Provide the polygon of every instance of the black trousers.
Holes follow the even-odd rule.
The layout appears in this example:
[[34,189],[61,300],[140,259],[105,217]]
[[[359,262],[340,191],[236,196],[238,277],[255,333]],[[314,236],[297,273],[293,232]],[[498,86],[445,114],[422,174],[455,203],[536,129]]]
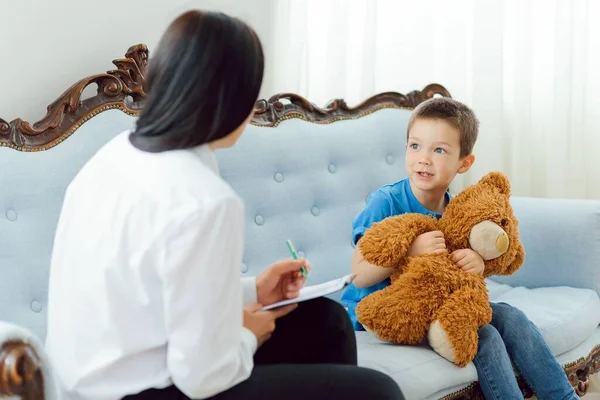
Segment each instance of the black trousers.
[[[271,338],[258,349],[254,358],[255,366],[249,378],[235,386],[211,398],[215,400],[269,400],[274,399],[297,400],[330,399],[405,400],[397,385],[390,377],[374,370],[358,367],[355,335],[346,311],[340,304],[326,298],[320,298],[300,303],[298,308],[289,314],[277,320],[275,330]],[[190,400],[175,385],[164,389],[150,389],[135,395],[127,396],[122,400]]]

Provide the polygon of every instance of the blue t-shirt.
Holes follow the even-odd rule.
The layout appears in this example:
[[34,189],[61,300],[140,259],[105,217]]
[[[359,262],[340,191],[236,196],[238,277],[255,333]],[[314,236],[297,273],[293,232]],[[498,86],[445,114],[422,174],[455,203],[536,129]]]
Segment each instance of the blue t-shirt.
[[[405,178],[395,183],[385,185],[371,194],[368,199],[365,208],[354,218],[352,227],[353,231],[353,242],[355,245],[365,232],[369,228],[375,223],[380,221],[388,217],[408,213],[419,213],[434,216],[439,219],[441,215],[433,212],[422,206],[416,198],[411,189],[408,178]],[[355,309],[360,300],[370,294],[376,291],[384,288],[390,284],[390,278],[367,288],[358,288],[352,283],[347,287],[342,296],[341,302],[347,308],[354,330],[364,330],[364,327],[356,319]],[[450,194],[446,192],[446,204],[450,198]]]

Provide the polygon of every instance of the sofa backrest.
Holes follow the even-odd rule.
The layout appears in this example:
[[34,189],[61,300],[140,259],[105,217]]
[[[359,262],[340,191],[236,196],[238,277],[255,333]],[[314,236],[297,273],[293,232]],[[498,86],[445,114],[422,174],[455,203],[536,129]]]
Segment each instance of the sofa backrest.
[[[364,206],[368,194],[383,185],[405,177],[404,161],[405,135],[411,107],[431,92],[426,88],[408,108],[399,101],[392,105],[386,103],[385,96],[376,96],[352,111],[335,102],[322,111],[305,100],[292,95],[290,104],[285,104],[276,97],[271,99],[233,148],[217,152],[222,175],[246,201],[246,246],[241,272],[252,276],[277,259],[289,257],[284,241],[289,238],[314,266],[308,284],[320,283],[349,273],[353,248],[351,238],[352,220]],[[588,200],[511,197],[511,203],[519,222],[520,237],[526,251],[525,263],[513,276],[493,276],[491,280],[510,285],[532,288],[548,286],[566,286],[593,289],[600,295],[600,201]],[[332,298],[339,299],[340,293]]]
[[[137,45],[130,48],[123,59],[114,60],[117,70],[83,79],[72,86],[55,102],[49,106],[46,117],[32,126],[18,119],[9,123],[0,119],[0,320],[14,323],[29,329],[44,340],[46,333],[46,317],[49,269],[54,233],[66,188],[83,164],[103,145],[118,133],[131,128],[141,108],[139,102],[143,96],[141,88],[147,57],[147,46]],[[98,93],[82,101],[82,94],[85,88],[93,84],[98,84]]]
[[511,276],[493,277],[495,281],[513,286],[523,286],[529,288],[557,286],[567,286],[595,290],[600,297],[600,200],[515,197],[510,200],[519,222],[519,231],[526,253],[525,262],[522,267]]
[[[292,95],[258,102],[255,118],[234,149],[217,153],[222,174],[246,201],[247,231],[242,274],[257,274],[268,264],[280,258],[289,257],[284,241],[291,238],[301,255],[309,258],[314,267],[309,282],[318,283],[347,273],[352,249],[350,232],[352,218],[365,203],[368,194],[384,183],[396,180],[404,175],[404,137],[411,108],[437,93],[450,96],[440,85],[430,85],[424,90],[403,95],[396,93],[383,93],[350,110],[341,99],[332,103],[325,109],[318,109],[300,97]],[[0,290],[0,319],[28,328],[44,340],[46,333],[46,317],[49,270],[54,234],[66,188],[82,166],[99,148],[120,132],[133,127],[143,103],[143,81],[147,64],[147,48],[142,44],[130,48],[123,59],[114,60],[117,70],[80,80],[49,106],[46,117],[32,126],[20,120],[9,123],[0,119]],[[82,101],[82,92],[93,83],[99,85],[97,94]],[[295,115],[311,121],[289,118]]]
[[[284,241],[291,239],[300,255],[309,259],[313,268],[307,283],[314,284],[350,274],[350,263],[354,247],[352,243],[352,220],[364,206],[369,194],[384,184],[394,182],[406,176],[404,157],[406,131],[412,108],[436,91],[429,88],[421,92],[413,92],[408,96],[397,94],[382,94],[369,99],[356,108],[350,109],[341,100],[335,101],[324,109],[317,109],[306,100],[294,95],[286,95],[284,99],[276,97],[263,105],[264,111],[256,116],[254,124],[249,126],[233,148],[216,151],[221,174],[245,200],[246,212],[246,244],[241,273],[254,276],[275,260],[290,257]],[[443,89],[435,87],[438,92],[447,94]],[[340,293],[331,297],[339,300]]]

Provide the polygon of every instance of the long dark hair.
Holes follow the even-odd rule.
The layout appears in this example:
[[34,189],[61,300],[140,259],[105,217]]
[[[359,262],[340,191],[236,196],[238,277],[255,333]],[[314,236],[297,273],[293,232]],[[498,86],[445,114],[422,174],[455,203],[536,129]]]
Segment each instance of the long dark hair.
[[262,82],[264,69],[264,56],[261,43],[255,32],[241,20],[216,12],[188,11],[173,21],[161,39],[154,55],[150,58],[145,86],[147,96],[143,110],[130,137],[131,143],[141,151],[156,152],[195,147],[225,137],[243,123],[252,110],[259,93]]

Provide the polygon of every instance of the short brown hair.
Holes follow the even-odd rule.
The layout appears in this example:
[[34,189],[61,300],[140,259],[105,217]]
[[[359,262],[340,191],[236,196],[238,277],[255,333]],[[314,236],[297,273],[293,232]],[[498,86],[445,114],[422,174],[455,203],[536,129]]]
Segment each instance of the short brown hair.
[[445,97],[436,97],[428,100],[420,104],[414,109],[408,124],[407,133],[407,140],[411,128],[415,121],[419,119],[437,119],[446,121],[460,132],[460,159],[472,153],[478,134],[479,122],[474,113],[468,106],[456,100]]

